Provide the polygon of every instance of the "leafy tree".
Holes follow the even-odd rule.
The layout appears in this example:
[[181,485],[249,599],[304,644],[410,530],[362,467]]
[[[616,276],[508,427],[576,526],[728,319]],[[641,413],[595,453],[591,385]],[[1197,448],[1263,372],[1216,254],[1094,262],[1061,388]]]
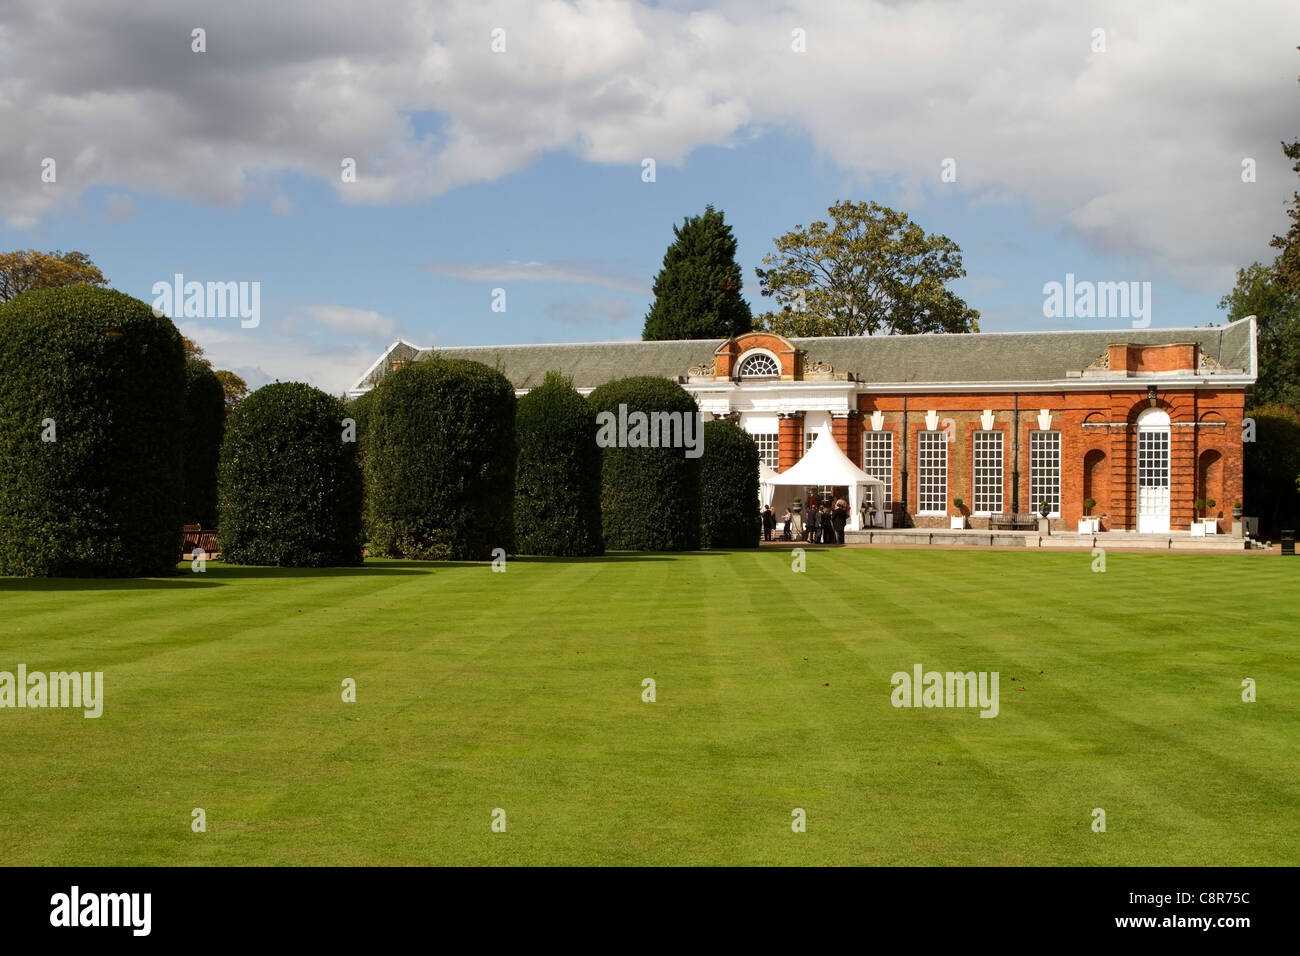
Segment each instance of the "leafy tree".
[[75,251],[43,253],[33,249],[0,254],[0,303],[8,301],[25,292],[38,289],[83,284],[103,286],[107,281],[98,267],[83,253]]
[[1257,352],[1259,371],[1253,400],[1260,405],[1282,403],[1300,409],[1300,290],[1288,293],[1275,278],[1276,270],[1257,262],[1238,271],[1236,286],[1220,300],[1219,307],[1227,310],[1229,320],[1234,321],[1253,314],[1257,320]]
[[728,338],[751,330],[753,326],[750,306],[740,295],[742,284],[741,270],[736,260],[737,243],[721,212],[709,205],[701,216],[687,216],[681,226],[674,226],[675,240],[669,245],[653,287],[655,300],[645,318],[643,340],[702,339]]
[[516,550],[521,554],[564,556],[587,556],[603,554],[600,505],[601,487],[601,450],[596,441],[596,420],[594,408],[574,390],[571,379],[556,372],[548,372],[542,385],[531,390],[518,401],[516,419],[518,457],[514,513]]
[[701,546],[705,548],[754,548],[759,546],[759,451],[754,439],[741,428],[725,420],[714,420],[703,424],[703,451],[700,467]]
[[[1272,246],[1281,250],[1274,267],[1274,277],[1281,289],[1291,294],[1300,295],[1300,191],[1296,191],[1288,204],[1288,215],[1293,222],[1285,236],[1274,236],[1271,242]],[[1282,143],[1282,149],[1287,158],[1293,161],[1293,171],[1300,175],[1300,139],[1289,143]]]
[[227,370],[215,370],[215,374],[223,390],[226,412],[227,416],[248,396],[249,390],[245,380],[234,372]]
[[756,268],[762,295],[773,297],[781,309],[759,317],[764,329],[788,336],[845,336],[978,331],[978,314],[944,284],[966,274],[958,245],[946,236],[927,234],[905,214],[877,204],[840,201],[829,207],[831,222],[815,221],[806,229],[801,225],[775,240],[776,252],[763,257],[764,268]]

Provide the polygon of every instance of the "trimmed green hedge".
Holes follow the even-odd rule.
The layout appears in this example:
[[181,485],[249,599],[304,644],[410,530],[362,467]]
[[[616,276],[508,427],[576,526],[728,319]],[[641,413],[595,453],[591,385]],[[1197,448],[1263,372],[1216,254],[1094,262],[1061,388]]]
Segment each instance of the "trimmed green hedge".
[[219,467],[219,544],[223,561],[236,564],[300,567],[355,566],[362,563],[361,474],[356,461],[356,443],[344,441],[342,419],[349,417],[341,400],[303,383],[274,383],[254,391],[232,412],[222,446]]
[[[1272,404],[1245,410],[1244,418],[1255,421],[1254,441],[1243,443],[1243,514],[1260,518],[1260,535],[1267,538],[1277,534],[1283,529],[1295,529],[1300,522],[1300,411],[1282,404]],[[1219,502],[1219,507],[1230,508],[1233,502]]]
[[526,554],[570,557],[600,555],[604,550],[601,532],[600,494],[601,488],[601,450],[594,439],[596,433],[595,412],[573,387],[571,380],[556,373],[548,373],[543,384],[531,390],[518,403],[516,425],[518,460],[514,511],[516,552]]
[[[629,425],[621,439],[616,426],[608,431],[614,442],[625,441],[622,447],[615,443],[603,449],[601,509],[605,546],[612,550],[647,550],[680,551],[697,549],[700,541],[699,458],[690,458],[683,447],[637,447],[633,444],[651,436],[636,434],[630,416],[637,412],[699,416],[695,400],[679,385],[662,377],[642,376],[611,381],[595,389],[587,399],[597,413],[597,433],[612,419],[598,417],[606,412],[617,424],[621,405],[626,406]],[[690,425],[695,442],[702,438],[697,416]]]
[[704,449],[700,467],[701,545],[705,548],[753,548],[759,546],[759,452],[755,440],[740,427],[724,420],[712,420],[703,425]]
[[196,358],[191,357],[186,360],[186,383],[185,394],[186,414],[183,450],[183,519],[185,523],[197,523],[206,528],[215,528],[217,511],[217,471],[225,419],[225,405],[223,387],[210,365]]
[[174,573],[180,552],[182,449],[185,408],[185,367],[181,337],[169,318],[155,316],[148,304],[114,290],[81,285],[30,291],[0,307],[0,574],[35,576],[136,576]]
[[372,553],[417,559],[487,560],[494,549],[513,550],[516,400],[512,384],[500,372],[474,361],[437,359],[415,363],[385,376],[376,388],[365,421],[366,528]]

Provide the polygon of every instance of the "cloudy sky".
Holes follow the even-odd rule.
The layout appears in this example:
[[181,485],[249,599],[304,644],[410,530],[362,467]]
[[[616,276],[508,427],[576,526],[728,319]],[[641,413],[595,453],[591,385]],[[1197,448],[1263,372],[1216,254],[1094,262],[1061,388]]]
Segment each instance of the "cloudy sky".
[[[753,272],[777,235],[821,217],[836,199],[876,200],[959,243],[969,275],[955,287],[981,314],[983,331],[1130,325],[1127,321],[1044,318],[1044,282],[1078,280],[1152,282],[1152,326],[1204,325],[1223,318],[1216,306],[1240,266],[1272,256],[1267,239],[1285,228],[1284,203],[1299,184],[1278,146],[1300,135],[1300,4],[1294,0],[1059,2],[1048,0],[942,2],[523,0],[444,2],[292,0],[190,4],[173,0],[0,0],[0,248],[78,249],[92,256],[115,287],[151,302],[156,281],[260,281],[262,321],[255,329],[231,319],[180,319],[218,366],[239,369],[254,386],[271,380],[307,380],[337,393],[348,386],[395,337],[420,345],[637,339],[672,224],[715,203],[734,227],[750,305],[765,310]],[[505,312],[493,311],[493,289],[505,289]],[[344,160],[355,161],[356,181],[344,181]]]

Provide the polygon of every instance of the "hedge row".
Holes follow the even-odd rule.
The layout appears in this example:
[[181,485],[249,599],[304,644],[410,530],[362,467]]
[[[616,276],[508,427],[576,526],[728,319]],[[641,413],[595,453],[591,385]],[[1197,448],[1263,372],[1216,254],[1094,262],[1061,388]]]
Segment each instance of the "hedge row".
[[[756,545],[757,450],[749,437],[727,423],[710,423],[700,432],[696,401],[678,385],[658,377],[635,377],[608,383],[583,401],[569,381],[553,374],[517,404],[512,384],[499,372],[476,362],[438,359],[401,368],[350,406],[307,385],[277,382],[250,394],[225,423],[221,385],[205,363],[185,360],[179,332],[145,303],[112,290],[79,285],[31,292],[0,307],[0,573],[24,575],[157,575],[175,570],[182,520],[218,527],[222,556],[231,563],[304,566],[359,565],[366,536],[373,553],[412,558],[488,559],[496,549],[563,556],[602,554],[604,549],[679,550]],[[650,447],[644,424],[637,435],[636,413],[674,415],[671,447]]]

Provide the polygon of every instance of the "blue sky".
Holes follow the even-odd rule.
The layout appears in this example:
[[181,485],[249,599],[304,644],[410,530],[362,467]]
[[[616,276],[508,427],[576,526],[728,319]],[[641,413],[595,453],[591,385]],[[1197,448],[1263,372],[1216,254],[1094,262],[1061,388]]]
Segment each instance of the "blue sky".
[[[507,4],[447,5],[429,29],[436,39],[451,21],[474,40],[474,59],[447,39],[438,57],[405,45],[389,31],[314,40],[356,69],[324,68],[320,49],[247,65],[178,58],[180,93],[153,77],[119,77],[109,57],[80,76],[43,77],[34,58],[0,83],[0,122],[10,117],[23,138],[0,148],[11,168],[60,155],[60,182],[0,179],[0,248],[78,249],[92,255],[115,287],[150,302],[152,285],[179,272],[194,281],[260,281],[263,321],[251,330],[228,318],[179,322],[219,366],[237,369],[255,386],[269,380],[305,380],[339,393],[398,336],[421,346],[638,339],[653,280],[675,224],[711,203],[723,210],[738,239],[746,294],[756,314],[767,308],[753,272],[777,235],[820,217],[836,199],[881,201],[960,244],[968,276],[954,287],[980,314],[983,331],[1128,326],[1127,320],[1045,319],[1043,284],[1065,278],[1153,283],[1152,326],[1201,325],[1223,319],[1216,306],[1236,267],[1270,255],[1268,237],[1285,229],[1283,204],[1297,184],[1276,144],[1297,134],[1300,56],[1276,37],[1279,24],[1300,25],[1295,5],[1257,4],[1269,28],[1223,30],[1185,20],[1166,38],[1119,5],[1101,4],[1075,21],[1045,19],[1032,4],[1000,24],[1023,39],[1048,31],[1069,55],[1020,65],[982,58],[919,64],[905,48],[939,32],[953,43],[986,27],[974,7],[914,4],[911,19],[882,4],[849,5],[836,13],[849,25],[863,8],[877,11],[902,48],[899,69],[927,69],[915,89],[900,80],[885,94],[824,85],[858,63],[851,51],[816,48],[837,22],[808,30],[815,71],[791,52],[792,79],[764,96],[742,50],[701,77],[697,66],[661,62],[678,28],[726,52],[744,42],[719,40],[718,29],[773,22],[754,47],[778,58],[790,23],[825,20],[827,7],[594,3],[543,4],[543,15]],[[551,30],[569,46],[538,45],[491,60],[483,36],[498,19],[517,37],[526,16],[530,42]],[[1234,63],[1227,95],[1222,71],[1199,92],[1167,67],[1176,52],[1210,63]],[[51,25],[17,17],[0,22],[0,54],[12,53]],[[257,29],[256,6],[237,4],[232,24],[208,42],[232,45]],[[432,74],[419,96],[384,71],[409,53],[411,70]],[[356,155],[363,188],[351,191],[332,174],[340,155]],[[95,124],[93,112],[130,108],[133,136]],[[11,117],[16,95],[43,84],[66,88]],[[289,4],[288,19],[319,28],[329,5]],[[1110,50],[1091,54],[1086,23],[1112,22]],[[153,41],[123,36],[120,43],[188,43],[184,18]],[[976,19],[936,26],[922,14],[942,7]],[[1188,54],[1187,37],[1214,33],[1219,50]],[[1240,156],[1257,159],[1258,181],[1241,182]],[[940,161],[956,157],[958,182],[940,182]],[[231,86],[268,70],[254,92],[231,92]],[[641,181],[644,156],[656,157],[656,182]],[[506,312],[491,311],[493,288],[506,289]],[[512,72],[481,74],[513,55]],[[587,30],[605,45],[574,43]],[[54,2],[69,15],[89,8]],[[543,90],[534,72],[546,56]],[[362,104],[340,112],[340,97]]]

